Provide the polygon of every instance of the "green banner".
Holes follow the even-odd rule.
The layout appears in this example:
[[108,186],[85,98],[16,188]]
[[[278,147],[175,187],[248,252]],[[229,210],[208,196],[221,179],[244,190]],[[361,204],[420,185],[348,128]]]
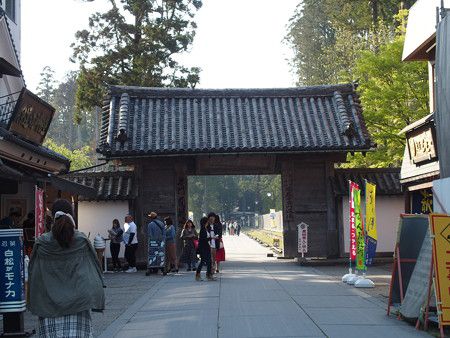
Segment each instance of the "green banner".
[[360,271],[365,271],[366,268],[365,263],[365,239],[364,228],[361,215],[361,189],[355,189],[353,197],[354,199],[355,224],[356,232],[357,254],[356,257],[356,269]]

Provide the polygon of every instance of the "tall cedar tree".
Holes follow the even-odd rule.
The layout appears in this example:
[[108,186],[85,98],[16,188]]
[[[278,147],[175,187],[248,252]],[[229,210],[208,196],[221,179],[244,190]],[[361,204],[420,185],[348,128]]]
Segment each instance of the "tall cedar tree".
[[106,12],[93,14],[89,19],[89,28],[76,32],[76,42],[72,44],[73,52],[72,61],[80,61],[80,73],[78,78],[77,105],[78,110],[89,110],[96,106],[100,106],[107,85],[130,85],[156,87],[170,86],[183,87],[194,86],[198,83],[200,68],[194,67],[189,69],[179,64],[175,59],[175,55],[187,51],[193,41],[196,25],[193,20],[195,12],[202,7],[202,1],[198,0],[109,0],[110,9]]
[[352,77],[352,68],[358,56],[358,52],[362,49],[377,49],[384,41],[376,41],[379,22],[383,22],[394,29],[395,25],[394,16],[400,8],[408,8],[415,2],[411,0],[351,0],[304,0],[298,6],[290,22],[286,39],[293,49],[294,53],[292,65],[298,77],[297,84],[302,85],[315,85],[337,83]]

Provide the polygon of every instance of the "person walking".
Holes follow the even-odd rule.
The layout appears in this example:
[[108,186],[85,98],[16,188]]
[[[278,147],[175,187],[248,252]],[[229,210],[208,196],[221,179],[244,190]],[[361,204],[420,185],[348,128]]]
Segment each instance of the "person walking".
[[199,254],[201,259],[196,271],[196,275],[195,278],[197,281],[201,281],[201,271],[203,266],[206,266],[207,271],[206,276],[209,281],[214,281],[215,279],[212,274],[211,269],[211,258],[210,235],[210,227],[208,223],[208,217],[202,217],[200,221],[200,229],[198,249]]
[[237,236],[240,236],[241,227],[240,223],[237,223],[236,226],[236,232]]
[[183,247],[182,253],[180,258],[180,262],[187,265],[187,271],[193,271],[197,258],[195,245],[194,241],[198,239],[198,235],[192,220],[188,220],[184,225],[183,229],[181,233],[181,238],[183,241],[184,246]]
[[177,261],[175,237],[176,231],[171,217],[166,217],[164,220],[166,227],[166,237],[165,241],[166,257],[166,272],[174,271],[174,272],[178,273],[178,263]]
[[148,214],[150,221],[147,226],[148,242],[148,260],[146,276],[150,275],[150,273],[155,272],[160,268],[165,276],[166,272],[165,267],[165,250],[166,230],[163,222],[159,219],[156,212],[152,212]]
[[126,215],[125,220],[123,238],[125,245],[125,258],[128,263],[128,270],[124,271],[127,273],[137,273],[136,262],[136,251],[138,246],[137,231],[137,225],[135,224],[131,215]]
[[36,239],[29,265],[29,286],[28,293],[29,297],[28,308],[34,315],[38,316],[38,337],[93,337],[91,310],[102,311],[105,307],[104,283],[101,270],[93,247],[86,235],[75,229],[72,206],[68,200],[56,200],[53,205],[52,210],[54,221],[51,231],[42,235]]
[[114,219],[112,223],[112,228],[108,230],[109,237],[110,241],[110,249],[112,258],[113,268],[114,271],[121,271],[121,263],[119,257],[120,250],[121,248],[121,244],[123,240],[123,232],[124,232],[120,226],[120,222],[116,219]]

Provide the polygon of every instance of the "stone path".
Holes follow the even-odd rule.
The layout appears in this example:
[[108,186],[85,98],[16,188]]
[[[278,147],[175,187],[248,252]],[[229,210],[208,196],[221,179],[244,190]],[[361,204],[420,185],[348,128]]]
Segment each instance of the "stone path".
[[122,314],[100,335],[105,338],[120,337],[203,337],[207,338],[256,337],[430,337],[425,333],[416,331],[412,326],[385,315],[385,304],[370,295],[343,284],[311,267],[300,267],[289,261],[282,261],[266,257],[268,251],[257,243],[243,235],[239,237],[224,237],[227,254],[227,260],[224,264],[219,280],[215,282],[194,282],[194,272],[184,272],[161,279]]

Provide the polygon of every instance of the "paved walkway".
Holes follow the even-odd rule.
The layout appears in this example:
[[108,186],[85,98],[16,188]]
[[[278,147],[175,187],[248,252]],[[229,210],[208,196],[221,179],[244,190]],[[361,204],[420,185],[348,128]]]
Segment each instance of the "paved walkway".
[[184,272],[161,279],[105,330],[101,336],[106,338],[119,337],[203,337],[207,338],[260,337],[430,337],[395,318],[390,318],[385,315],[385,305],[374,297],[341,283],[311,267],[300,267],[289,261],[282,261],[266,257],[268,250],[244,235],[238,237],[228,237],[224,238],[228,261],[223,264],[223,269],[217,282],[194,282],[194,272]]

